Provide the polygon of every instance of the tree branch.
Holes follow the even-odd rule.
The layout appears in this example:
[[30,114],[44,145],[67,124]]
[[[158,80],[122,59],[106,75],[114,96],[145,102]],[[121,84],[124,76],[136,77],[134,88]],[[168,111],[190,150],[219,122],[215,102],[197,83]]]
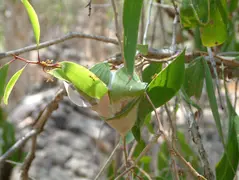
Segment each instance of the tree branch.
[[18,55],[27,52],[31,52],[29,51],[45,48],[51,46],[55,44],[58,44],[63,42],[67,40],[69,40],[75,38],[81,38],[90,39],[98,41],[103,41],[101,42],[109,43],[113,44],[118,45],[118,41],[115,39],[110,38],[102,36],[95,35],[91,35],[77,32],[69,32],[69,33],[64,36],[63,36],[59,38],[44,42],[39,44],[39,46],[35,45],[31,45],[26,47],[15,50],[10,51],[2,53],[0,53],[0,59],[2,59],[6,57],[12,56],[14,54]]

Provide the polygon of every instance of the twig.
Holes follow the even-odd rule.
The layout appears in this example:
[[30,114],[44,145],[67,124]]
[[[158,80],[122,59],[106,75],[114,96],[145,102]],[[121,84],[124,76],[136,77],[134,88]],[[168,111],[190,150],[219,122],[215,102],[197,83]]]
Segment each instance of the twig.
[[29,179],[28,174],[28,172],[31,166],[33,159],[34,161],[36,148],[37,140],[37,134],[33,136],[32,139],[32,144],[31,149],[24,161],[24,162],[21,169],[22,170],[21,175],[21,180],[27,180]]
[[91,14],[92,4],[92,0],[89,0],[88,4],[84,7],[88,7],[89,9],[88,16],[92,15]]
[[113,180],[118,180],[123,176],[129,172],[136,167],[134,166],[132,166],[130,167],[119,175]]
[[152,179],[148,173],[138,166],[135,167],[149,180],[153,180]]
[[143,39],[143,44],[146,44],[147,42],[147,35],[150,23],[151,14],[152,8],[152,4],[153,0],[150,0],[150,3],[148,9],[148,15],[146,25],[144,34]]
[[153,24],[151,42],[150,44],[152,48],[153,47],[155,38],[155,34],[157,23],[158,16],[160,19],[160,24],[161,26],[160,27],[162,30],[162,35],[163,33],[162,38],[163,44],[162,42],[163,46],[165,42],[165,38],[164,35],[165,37],[165,32],[164,25],[162,25],[163,24],[163,20],[161,16],[162,14],[162,13],[160,14],[161,9],[159,8],[157,8],[157,10],[155,14],[153,22],[154,22]]
[[101,168],[99,172],[94,179],[94,180],[98,180],[104,171],[107,167],[110,162],[111,162],[112,158],[116,151],[120,146],[120,143],[118,143],[114,149],[105,163],[102,168]]
[[126,168],[127,167],[128,155],[127,150],[126,137],[125,135],[123,138],[122,136],[123,142],[123,151],[125,163]]
[[180,154],[177,150],[173,148],[172,144],[168,138],[165,131],[162,126],[155,107],[150,98],[147,94],[148,93],[145,93],[147,98],[149,102],[152,106],[153,109],[156,114],[157,122],[158,120],[159,126],[158,130],[164,137],[165,141],[167,144],[168,148],[171,153],[171,157],[172,155],[173,157],[174,153],[178,156],[180,157],[181,162],[183,162],[189,169],[192,173],[194,175],[198,178],[207,180],[195,170]]
[[37,130],[36,129],[32,129],[31,131],[26,134],[26,135],[22,137],[10,148],[0,157],[0,165],[6,160],[15,152],[16,152],[16,150],[20,148],[32,137],[37,134]]
[[207,179],[201,175],[193,168],[191,164],[184,159],[184,158],[178,151],[174,150],[174,153],[178,156],[176,157],[180,157],[179,158],[190,170],[192,174],[196,177],[197,177],[198,180],[209,180]]
[[176,44],[177,30],[177,26],[179,17],[178,17],[177,13],[176,13],[173,23],[172,39],[172,41],[171,47],[173,54],[176,52]]
[[216,67],[216,64],[214,60],[214,55],[213,57],[212,51],[210,47],[207,47],[208,55],[209,55],[209,59],[211,63],[215,77],[215,80],[218,94],[219,100],[221,107],[221,109],[224,109],[224,107],[221,94],[219,83],[219,80]]
[[123,48],[121,35],[120,30],[118,18],[118,13],[116,7],[115,1],[113,0],[111,0],[111,1],[113,8],[115,20],[116,38],[117,36],[119,47],[120,45],[120,49],[122,56],[123,54],[122,58],[124,57],[123,52]]
[[237,96],[238,86],[239,81],[237,78],[235,85],[235,93],[234,97],[235,95],[234,100],[234,108],[236,111],[237,104],[238,94]]
[[[201,160],[203,164],[205,176],[208,180],[212,180],[216,178],[215,177],[212,170],[211,170],[207,154],[204,148],[204,146],[202,142],[200,133],[199,132],[199,128],[197,123],[195,119],[190,105],[185,102],[183,105],[185,112],[184,112],[188,120],[189,127],[189,131],[192,137],[193,142],[195,143]],[[184,104],[186,103],[186,105]]]
[[39,44],[39,46],[35,45],[31,45],[26,47],[15,50],[10,51],[2,53],[0,53],[0,59],[11,56],[15,54],[17,55],[34,50],[40,49],[48,47],[52,45],[61,43],[67,40],[69,40],[75,38],[82,38],[95,40],[113,44],[118,45],[118,41],[115,39],[110,38],[103,36],[93,35],[76,32],[69,32],[69,33],[64,36],[63,36],[59,38],[44,42]]

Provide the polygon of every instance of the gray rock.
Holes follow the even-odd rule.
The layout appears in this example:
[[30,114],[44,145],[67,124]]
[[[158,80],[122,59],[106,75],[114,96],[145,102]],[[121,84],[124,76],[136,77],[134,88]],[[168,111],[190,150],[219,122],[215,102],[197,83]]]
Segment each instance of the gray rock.
[[85,167],[87,167],[87,164],[88,166],[90,162],[86,161],[88,160],[82,159],[78,159],[74,157],[70,159],[70,161],[69,159],[65,165],[65,167],[74,171],[75,172],[77,172],[78,169]]
[[65,162],[71,157],[72,153],[72,149],[69,147],[61,145],[52,144],[51,146],[44,150],[47,152],[47,156],[46,158],[52,161],[53,164],[57,164],[61,166],[64,166]]
[[65,170],[58,166],[56,166],[52,168],[49,173],[49,176],[51,180],[68,180],[68,179],[70,180],[72,178],[73,174],[70,172]]

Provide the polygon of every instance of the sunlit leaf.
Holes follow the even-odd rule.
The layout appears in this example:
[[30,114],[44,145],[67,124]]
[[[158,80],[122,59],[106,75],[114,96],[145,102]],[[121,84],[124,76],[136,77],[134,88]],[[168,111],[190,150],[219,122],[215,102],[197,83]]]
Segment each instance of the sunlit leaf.
[[[147,93],[156,108],[164,104],[172,98],[178,91],[183,83],[184,77],[184,63],[185,59],[184,52],[185,54],[184,50],[180,55],[178,55],[174,61],[164,69],[156,76],[155,77],[148,86],[147,89]],[[151,105],[148,101],[146,97],[140,102],[139,108],[139,112],[138,117],[141,121],[142,122],[144,122],[145,118],[149,113],[153,111],[153,109]],[[142,124],[144,123],[139,123]]]
[[31,5],[28,0],[21,0],[24,5],[26,9],[32,25],[34,33],[35,38],[37,45],[39,45],[40,39],[40,25],[38,19],[38,17],[34,9]]
[[224,141],[222,129],[220,118],[220,115],[219,115],[217,102],[214,89],[213,84],[212,78],[210,70],[206,61],[204,59],[203,63],[205,75],[206,85],[207,93],[209,101],[209,102],[214,119],[216,124],[219,135],[223,143],[224,144],[225,144]]
[[26,66],[24,66],[24,67],[15,73],[11,78],[6,86],[3,98],[5,104],[7,105],[8,103],[8,99],[10,95],[12,90],[16,83],[22,73]]
[[203,58],[201,57],[199,57],[194,60],[195,61],[190,62],[188,66],[185,71],[185,75],[184,86],[185,91],[189,97],[194,96],[198,99],[200,98],[202,91],[204,79],[204,74],[203,63],[202,65]]
[[124,0],[123,15],[124,38],[124,48],[123,46],[124,52],[125,64],[128,72],[130,76],[132,76],[134,71],[134,62],[135,58],[136,50],[138,35],[138,29],[140,20],[141,10],[143,2],[143,0],[131,1],[133,0]]
[[61,66],[61,68],[57,68],[50,71],[48,72],[57,78],[63,80],[67,81],[73,84],[74,86],[79,92],[92,98],[100,99],[101,98],[107,93],[108,89],[104,83],[93,73],[86,68],[75,63],[66,61],[59,63]]
[[9,63],[6,64],[0,68],[0,103],[1,101],[1,100],[4,94],[5,85],[7,77],[9,65]]

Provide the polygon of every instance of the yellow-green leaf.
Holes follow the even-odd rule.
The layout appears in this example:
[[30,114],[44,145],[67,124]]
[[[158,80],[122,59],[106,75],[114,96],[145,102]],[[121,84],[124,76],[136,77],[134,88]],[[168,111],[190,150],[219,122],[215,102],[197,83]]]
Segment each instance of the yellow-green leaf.
[[62,65],[61,66],[61,68],[57,68],[48,72],[60,80],[63,80],[72,83],[77,90],[82,94],[80,95],[86,96],[86,95],[92,98],[101,99],[108,91],[108,89],[106,85],[93,73],[86,68],[78,64],[72,62],[64,61],[58,64]]
[[6,86],[3,98],[5,104],[7,105],[8,103],[8,99],[14,86],[22,73],[26,66],[24,66],[24,67],[15,73],[11,78]]
[[9,65],[9,63],[6,64],[0,68],[0,103],[1,101],[1,100],[4,94],[5,85],[7,77]]
[[37,45],[39,45],[40,39],[40,26],[39,22],[38,17],[34,9],[28,1],[29,0],[21,0],[24,5],[26,9],[32,25],[34,33],[35,38]]

